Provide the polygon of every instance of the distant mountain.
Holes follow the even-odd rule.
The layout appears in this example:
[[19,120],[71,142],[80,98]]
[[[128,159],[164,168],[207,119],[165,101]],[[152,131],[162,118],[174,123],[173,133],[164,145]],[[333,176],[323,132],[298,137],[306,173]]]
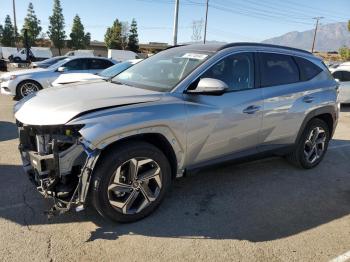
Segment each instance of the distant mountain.
[[[350,46],[350,33],[347,28],[347,23],[339,22],[341,23],[336,23],[321,25],[318,30],[317,35],[315,46],[315,51],[337,51],[340,47],[344,46]],[[306,30],[308,31],[301,32],[295,31],[287,33],[281,36],[268,39],[263,41],[263,43],[282,45],[303,49],[307,50],[311,50],[312,42],[313,40],[314,30]]]

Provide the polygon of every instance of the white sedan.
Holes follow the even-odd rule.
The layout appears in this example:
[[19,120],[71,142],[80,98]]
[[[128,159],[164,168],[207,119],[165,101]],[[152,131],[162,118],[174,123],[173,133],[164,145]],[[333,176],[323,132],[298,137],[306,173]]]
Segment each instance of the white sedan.
[[339,92],[339,101],[344,104],[346,103],[350,103],[350,68],[339,67],[334,71],[332,73],[333,77],[340,83]]
[[51,83],[59,77],[63,75],[74,73],[97,73],[117,63],[116,61],[105,58],[97,57],[68,57],[44,69],[40,68],[36,69],[27,69],[10,72],[3,74],[0,79],[1,94],[14,96],[19,99],[45,88],[49,87]]
[[62,75],[50,84],[55,87],[56,86],[62,86],[62,85],[74,83],[88,81],[99,80],[103,79],[106,80],[110,79],[124,71],[133,65],[143,60],[141,59],[132,59],[134,60],[130,60],[123,62],[119,63],[104,70],[99,73],[95,74],[87,73],[75,73]]

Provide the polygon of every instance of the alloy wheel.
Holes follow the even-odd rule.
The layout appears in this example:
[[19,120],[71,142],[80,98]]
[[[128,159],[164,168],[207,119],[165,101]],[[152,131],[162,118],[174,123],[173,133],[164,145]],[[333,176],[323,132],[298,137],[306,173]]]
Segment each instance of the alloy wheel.
[[133,158],[125,162],[117,168],[115,172],[112,176],[108,188],[108,196],[109,202],[113,208],[125,214],[135,214],[140,212],[156,200],[162,188],[161,173],[161,169],[155,161],[149,158]]
[[307,138],[304,145],[304,155],[307,162],[311,164],[315,163],[318,159],[322,157],[325,151],[326,140],[327,138],[326,131],[321,127],[316,127],[312,129]]
[[29,82],[26,82],[28,83],[24,83],[21,87],[20,90],[22,97],[24,97],[34,93],[38,91],[39,91],[39,89],[37,85],[33,83]]

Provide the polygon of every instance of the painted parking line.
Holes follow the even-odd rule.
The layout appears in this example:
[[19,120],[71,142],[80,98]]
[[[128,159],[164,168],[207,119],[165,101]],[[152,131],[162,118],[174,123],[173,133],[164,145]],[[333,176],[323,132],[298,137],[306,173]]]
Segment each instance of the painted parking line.
[[350,251],[347,252],[329,261],[330,262],[342,262],[349,261],[350,257]]

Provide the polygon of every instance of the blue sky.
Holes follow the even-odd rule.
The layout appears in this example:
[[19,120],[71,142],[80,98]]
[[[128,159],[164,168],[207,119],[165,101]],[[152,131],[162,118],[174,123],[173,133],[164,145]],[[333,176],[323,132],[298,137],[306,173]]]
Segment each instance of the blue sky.
[[[304,31],[314,27],[314,21],[311,17],[324,16],[322,23],[329,23],[350,20],[350,0],[263,0],[210,0],[207,39],[230,42],[239,41],[261,41],[265,39],[283,34],[290,31]],[[140,43],[155,42],[172,42],[172,32],[174,13],[174,0],[61,0],[65,18],[67,35],[69,35],[74,14],[79,14],[86,30],[92,34],[92,39],[103,41],[106,27],[110,26],[115,18],[124,21],[130,21],[133,17],[138,21]],[[178,42],[185,42],[191,41],[193,21],[204,19],[205,13],[205,0],[180,0]],[[18,27],[21,29],[29,2],[33,3],[37,16],[41,20],[45,33],[48,25],[48,17],[52,12],[53,0],[16,0],[17,18]],[[12,15],[12,0],[0,0],[0,23],[3,24],[6,14]]]

